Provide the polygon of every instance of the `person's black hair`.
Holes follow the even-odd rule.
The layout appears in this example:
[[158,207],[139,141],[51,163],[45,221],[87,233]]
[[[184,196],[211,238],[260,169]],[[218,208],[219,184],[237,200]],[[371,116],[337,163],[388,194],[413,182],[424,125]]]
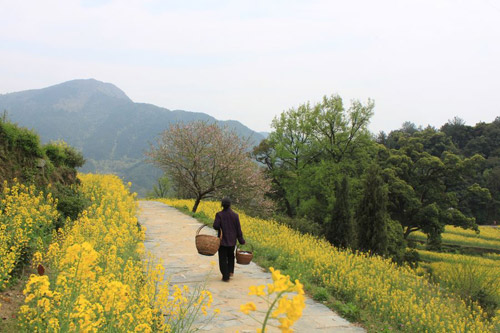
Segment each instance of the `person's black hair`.
[[228,197],[224,197],[221,202],[222,206],[224,209],[228,209],[231,205],[231,201]]

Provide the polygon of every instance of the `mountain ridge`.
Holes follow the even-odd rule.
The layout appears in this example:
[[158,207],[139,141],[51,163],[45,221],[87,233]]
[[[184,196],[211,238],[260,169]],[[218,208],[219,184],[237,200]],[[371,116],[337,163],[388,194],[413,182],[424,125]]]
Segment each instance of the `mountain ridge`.
[[[180,110],[171,110],[151,104],[133,102],[118,86],[93,79],[76,79],[40,89],[34,89],[0,95],[0,110],[7,110],[9,118],[20,125],[33,129],[40,135],[42,142],[62,140],[82,151],[87,161],[81,171],[88,172],[107,172],[116,173],[126,181],[130,181],[135,184],[134,189],[142,195],[153,186],[160,172],[144,162],[144,153],[162,131],[168,128],[170,124],[177,122],[187,122],[199,120],[213,122],[232,129],[242,137],[249,137],[252,144],[257,144],[265,137],[235,120],[220,121],[205,113]],[[138,177],[137,173],[152,173],[152,177],[146,177],[142,174]]]

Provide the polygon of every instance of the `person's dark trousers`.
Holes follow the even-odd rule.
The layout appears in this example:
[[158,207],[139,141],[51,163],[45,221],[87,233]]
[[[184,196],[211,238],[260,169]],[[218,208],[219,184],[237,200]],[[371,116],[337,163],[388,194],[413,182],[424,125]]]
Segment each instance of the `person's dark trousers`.
[[219,267],[223,277],[223,280],[229,280],[230,274],[230,273],[234,273],[235,257],[234,253],[235,247],[235,246],[230,247],[224,246],[220,246],[218,251],[219,259]]

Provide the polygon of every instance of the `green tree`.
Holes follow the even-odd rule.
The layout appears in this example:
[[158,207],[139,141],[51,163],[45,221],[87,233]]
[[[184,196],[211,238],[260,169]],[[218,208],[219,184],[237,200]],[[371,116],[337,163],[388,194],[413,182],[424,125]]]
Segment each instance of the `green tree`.
[[[442,178],[445,191],[454,202],[453,207],[460,207],[460,211],[466,216],[475,218],[477,223],[482,224],[490,223],[494,220],[500,218],[500,201],[499,190],[491,176],[493,168],[500,167],[500,117],[491,123],[478,123],[475,127],[467,126],[462,119],[456,117],[450,120],[438,130],[429,126],[424,129],[408,123],[403,124],[402,128],[386,135],[382,133],[377,137],[377,141],[389,148],[397,150],[405,149],[410,144],[421,144],[422,151],[440,159],[445,165],[446,177]],[[434,237],[434,243],[439,242],[439,237]]]
[[464,120],[458,117],[454,117],[453,119],[449,121],[441,127],[441,131],[451,138],[453,142],[458,149],[463,150],[472,137],[472,127],[466,125]]
[[271,191],[265,194],[270,197],[273,201],[277,203],[278,208],[286,213],[290,217],[294,216],[294,211],[289,200],[288,189],[285,185],[286,176],[286,171],[277,156],[276,151],[274,148],[274,142],[269,141],[268,139],[263,139],[258,146],[254,147],[252,154],[253,158],[263,165],[265,166],[265,172],[267,176],[271,181]]
[[254,156],[267,167],[267,173],[272,180],[275,191],[273,195],[281,208],[291,217],[301,217],[310,218],[319,223],[324,223],[325,216],[331,214],[328,210],[334,197],[332,190],[336,180],[340,181],[342,174],[355,175],[361,174],[363,169],[363,163],[355,163],[356,160],[364,161],[366,156],[366,150],[371,144],[369,133],[366,127],[373,112],[374,103],[370,100],[365,104],[354,100],[348,108],[344,107],[342,100],[338,95],[324,96],[322,101],[311,106],[308,102],[284,112],[272,122],[273,131],[266,142],[262,143],[254,152]]
[[363,186],[363,196],[358,206],[356,217],[358,225],[358,246],[360,250],[383,255],[387,254],[388,242],[388,223],[389,217],[387,211],[387,187],[382,178],[380,168],[374,164],[367,171]]
[[171,189],[171,183],[168,177],[169,176],[164,175],[157,180],[157,184],[153,186],[152,192],[149,196],[156,198],[166,198],[168,195]]
[[472,136],[463,149],[463,153],[467,156],[471,156],[475,154],[479,154],[487,159],[491,156],[500,156],[500,148],[499,144],[500,140],[500,117],[498,117],[491,123],[484,123],[482,122],[475,125],[472,130]]
[[[497,176],[500,172],[500,117],[498,117],[491,123],[479,123],[472,127],[468,126],[468,139],[463,146],[462,154],[469,157],[477,153],[486,159],[481,170],[474,175],[469,175],[468,189],[472,189],[469,194],[475,194],[473,198],[466,196],[464,203],[477,219],[478,223],[483,224],[489,224],[500,219],[500,187]],[[470,187],[476,183],[489,190],[491,197],[487,199],[487,194]]]
[[484,174],[484,179],[485,183],[491,194],[492,199],[488,204],[488,216],[484,223],[491,223],[494,221],[500,222],[500,160],[497,166],[486,170]]
[[400,223],[389,218],[387,221],[387,234],[388,238],[387,255],[392,258],[392,260],[398,263],[401,263],[406,260],[405,256],[407,256],[405,252],[407,243],[403,236],[403,231],[402,227]]
[[334,246],[345,248],[352,247],[354,244],[354,240],[355,234],[353,218],[351,210],[351,203],[349,197],[349,186],[347,177],[344,177],[341,184],[337,180],[335,183],[335,202],[330,220],[326,227],[326,237]]
[[329,96],[331,97],[324,96],[322,102],[315,105],[314,109],[310,118],[312,122],[312,135],[317,142],[317,146],[320,151],[326,154],[328,158],[336,163],[341,162],[343,158],[361,146],[365,144],[365,140],[357,140],[361,138],[365,139],[370,135],[366,128],[373,113],[374,103],[371,99],[364,105],[360,102],[355,100],[347,110],[343,107],[343,102],[340,96],[336,95]]
[[463,190],[464,176],[467,172],[474,172],[481,160],[480,156],[475,156],[469,159],[463,159],[451,152],[443,152],[441,159],[426,152],[420,138],[407,138],[401,141],[402,148],[389,150],[382,148],[379,152],[379,162],[384,169],[384,177],[389,186],[389,211],[392,219],[399,221],[404,229],[405,240],[411,232],[420,230],[436,241],[440,240],[438,236],[443,231],[445,225],[454,225],[466,228],[477,228],[474,218],[466,215],[459,209]]
[[291,206],[288,212],[294,217],[303,197],[301,192],[302,188],[301,184],[304,169],[312,165],[319,154],[319,150],[312,136],[312,109],[308,103],[301,105],[297,108],[290,109],[274,119],[272,123],[274,130],[269,136],[269,142],[274,151],[275,156],[273,159],[276,166],[272,175],[275,183],[280,182],[282,189],[282,193],[286,195],[286,200]]

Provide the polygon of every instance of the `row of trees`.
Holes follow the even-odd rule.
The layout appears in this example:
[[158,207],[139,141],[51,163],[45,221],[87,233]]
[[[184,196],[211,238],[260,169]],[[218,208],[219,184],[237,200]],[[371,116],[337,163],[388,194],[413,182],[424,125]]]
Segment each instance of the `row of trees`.
[[[248,142],[214,124],[203,123],[175,124],[162,134],[156,146],[152,146],[148,154],[152,162],[164,169],[179,196],[196,198],[194,212],[201,199],[229,195],[254,212],[271,209],[273,203],[278,218],[304,231],[326,236],[335,245],[401,257],[407,237],[418,230],[428,235],[430,245],[439,246],[445,224],[477,229],[476,221],[487,222],[498,215],[498,178],[492,179],[500,172],[498,138],[500,119],[491,124],[478,124],[474,128],[465,126],[459,119],[454,119],[439,130],[430,127],[423,129],[406,122],[400,130],[374,137],[367,129],[374,107],[373,101],[354,101],[347,107],[339,95],[324,96],[322,101],[313,105],[306,103],[286,111],[273,120],[271,135],[252,150],[251,157],[260,163],[251,162]],[[287,215],[287,219],[279,218],[280,214]]]
[[[402,129],[387,134],[381,133],[374,139],[367,129],[374,105],[370,100],[365,104],[354,100],[349,107],[345,107],[340,96],[331,96],[312,106],[308,103],[284,112],[272,122],[273,133],[252,152],[256,159],[266,166],[266,171],[273,184],[272,198],[277,202],[280,210],[292,219],[310,221],[306,225],[299,223],[298,227],[306,231],[318,230],[337,246],[353,247],[385,254],[389,252],[396,254],[404,245],[404,241],[412,232],[421,231],[428,235],[430,245],[439,246],[445,224],[477,229],[476,221],[489,222],[484,217],[484,211],[495,212],[495,202],[492,195],[497,193],[491,177],[497,169],[485,170],[498,142],[490,126],[478,125],[490,138],[472,139],[472,130],[456,119],[451,121],[440,130],[432,128],[421,129],[410,123],[404,123]],[[475,141],[489,142],[489,148],[484,151],[477,151]],[[469,133],[468,141],[464,139],[465,133]]]
[[[273,131],[268,138],[253,150],[254,157],[266,167],[266,172],[273,185],[273,191],[270,195],[280,208],[289,218],[287,222],[304,231],[326,236],[329,241],[338,246],[355,248],[385,254],[393,248],[393,244],[402,244],[402,229],[392,220],[387,212],[388,188],[382,177],[382,170],[376,163],[381,147],[373,141],[367,127],[373,113],[374,103],[370,99],[364,104],[355,100],[346,108],[340,95],[324,96],[322,101],[314,105],[307,103],[283,113],[272,122]],[[402,252],[400,247],[394,252]]]

